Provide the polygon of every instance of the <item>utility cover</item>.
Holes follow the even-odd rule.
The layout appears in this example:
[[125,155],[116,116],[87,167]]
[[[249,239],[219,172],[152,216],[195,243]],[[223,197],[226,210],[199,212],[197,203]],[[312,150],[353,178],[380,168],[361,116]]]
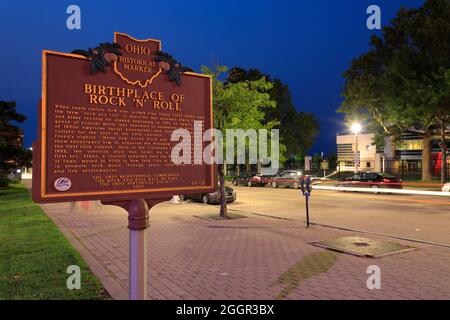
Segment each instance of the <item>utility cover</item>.
[[319,242],[312,242],[313,245],[324,248],[353,255],[365,257],[379,258],[384,256],[416,250],[417,248],[392,242],[375,240],[354,236],[344,237],[332,240],[328,240]]

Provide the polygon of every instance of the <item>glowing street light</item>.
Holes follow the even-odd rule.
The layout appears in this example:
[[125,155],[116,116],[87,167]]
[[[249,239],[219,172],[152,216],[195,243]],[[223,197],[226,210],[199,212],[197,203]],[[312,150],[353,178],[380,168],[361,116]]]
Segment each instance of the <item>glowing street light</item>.
[[362,131],[362,127],[361,124],[357,123],[353,123],[351,126],[351,131],[354,133],[355,137],[355,155],[354,159],[355,173],[359,172],[358,171],[358,134]]
[[351,131],[356,135],[360,133],[362,129],[362,128],[361,124],[357,123],[353,123],[351,126]]

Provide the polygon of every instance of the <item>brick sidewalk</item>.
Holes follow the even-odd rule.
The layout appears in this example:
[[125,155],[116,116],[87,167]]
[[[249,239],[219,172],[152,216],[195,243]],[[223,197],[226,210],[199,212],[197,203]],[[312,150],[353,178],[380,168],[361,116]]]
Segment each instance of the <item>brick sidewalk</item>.
[[[249,214],[247,218],[227,221],[212,222],[194,217],[199,214],[218,213],[217,207],[191,203],[176,204],[164,203],[153,208],[150,213],[150,225],[148,237],[148,285],[149,299],[235,299],[239,300],[258,299],[450,299],[450,249],[431,245],[421,245],[399,241],[395,241],[416,246],[421,250],[375,259],[363,258],[332,252],[312,246],[309,242],[359,234],[315,226],[307,231],[301,221],[288,221],[256,216]],[[103,206],[96,202],[83,202],[74,204],[61,204],[41,205],[46,213],[65,233],[81,252],[93,270],[101,279],[114,298],[121,299],[126,298],[128,283],[128,244],[127,215],[124,210],[109,206]],[[367,277],[366,268],[374,264],[381,267],[382,277],[382,290],[368,290],[366,286]],[[387,240],[380,237],[370,236],[370,238]]]

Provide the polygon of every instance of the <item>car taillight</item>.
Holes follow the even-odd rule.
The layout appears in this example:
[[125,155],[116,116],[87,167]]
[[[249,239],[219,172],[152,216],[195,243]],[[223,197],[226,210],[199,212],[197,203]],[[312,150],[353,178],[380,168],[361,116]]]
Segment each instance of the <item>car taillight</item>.
[[384,179],[383,182],[386,183],[399,183],[400,181],[396,179]]

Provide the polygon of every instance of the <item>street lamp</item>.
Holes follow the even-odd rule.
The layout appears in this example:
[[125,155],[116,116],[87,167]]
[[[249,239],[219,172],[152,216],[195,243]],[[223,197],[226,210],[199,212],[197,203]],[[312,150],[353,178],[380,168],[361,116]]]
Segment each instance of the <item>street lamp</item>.
[[362,128],[361,124],[357,123],[353,123],[351,126],[351,131],[354,133],[355,137],[355,155],[354,159],[355,173],[359,172],[358,171],[358,134],[361,132]]

